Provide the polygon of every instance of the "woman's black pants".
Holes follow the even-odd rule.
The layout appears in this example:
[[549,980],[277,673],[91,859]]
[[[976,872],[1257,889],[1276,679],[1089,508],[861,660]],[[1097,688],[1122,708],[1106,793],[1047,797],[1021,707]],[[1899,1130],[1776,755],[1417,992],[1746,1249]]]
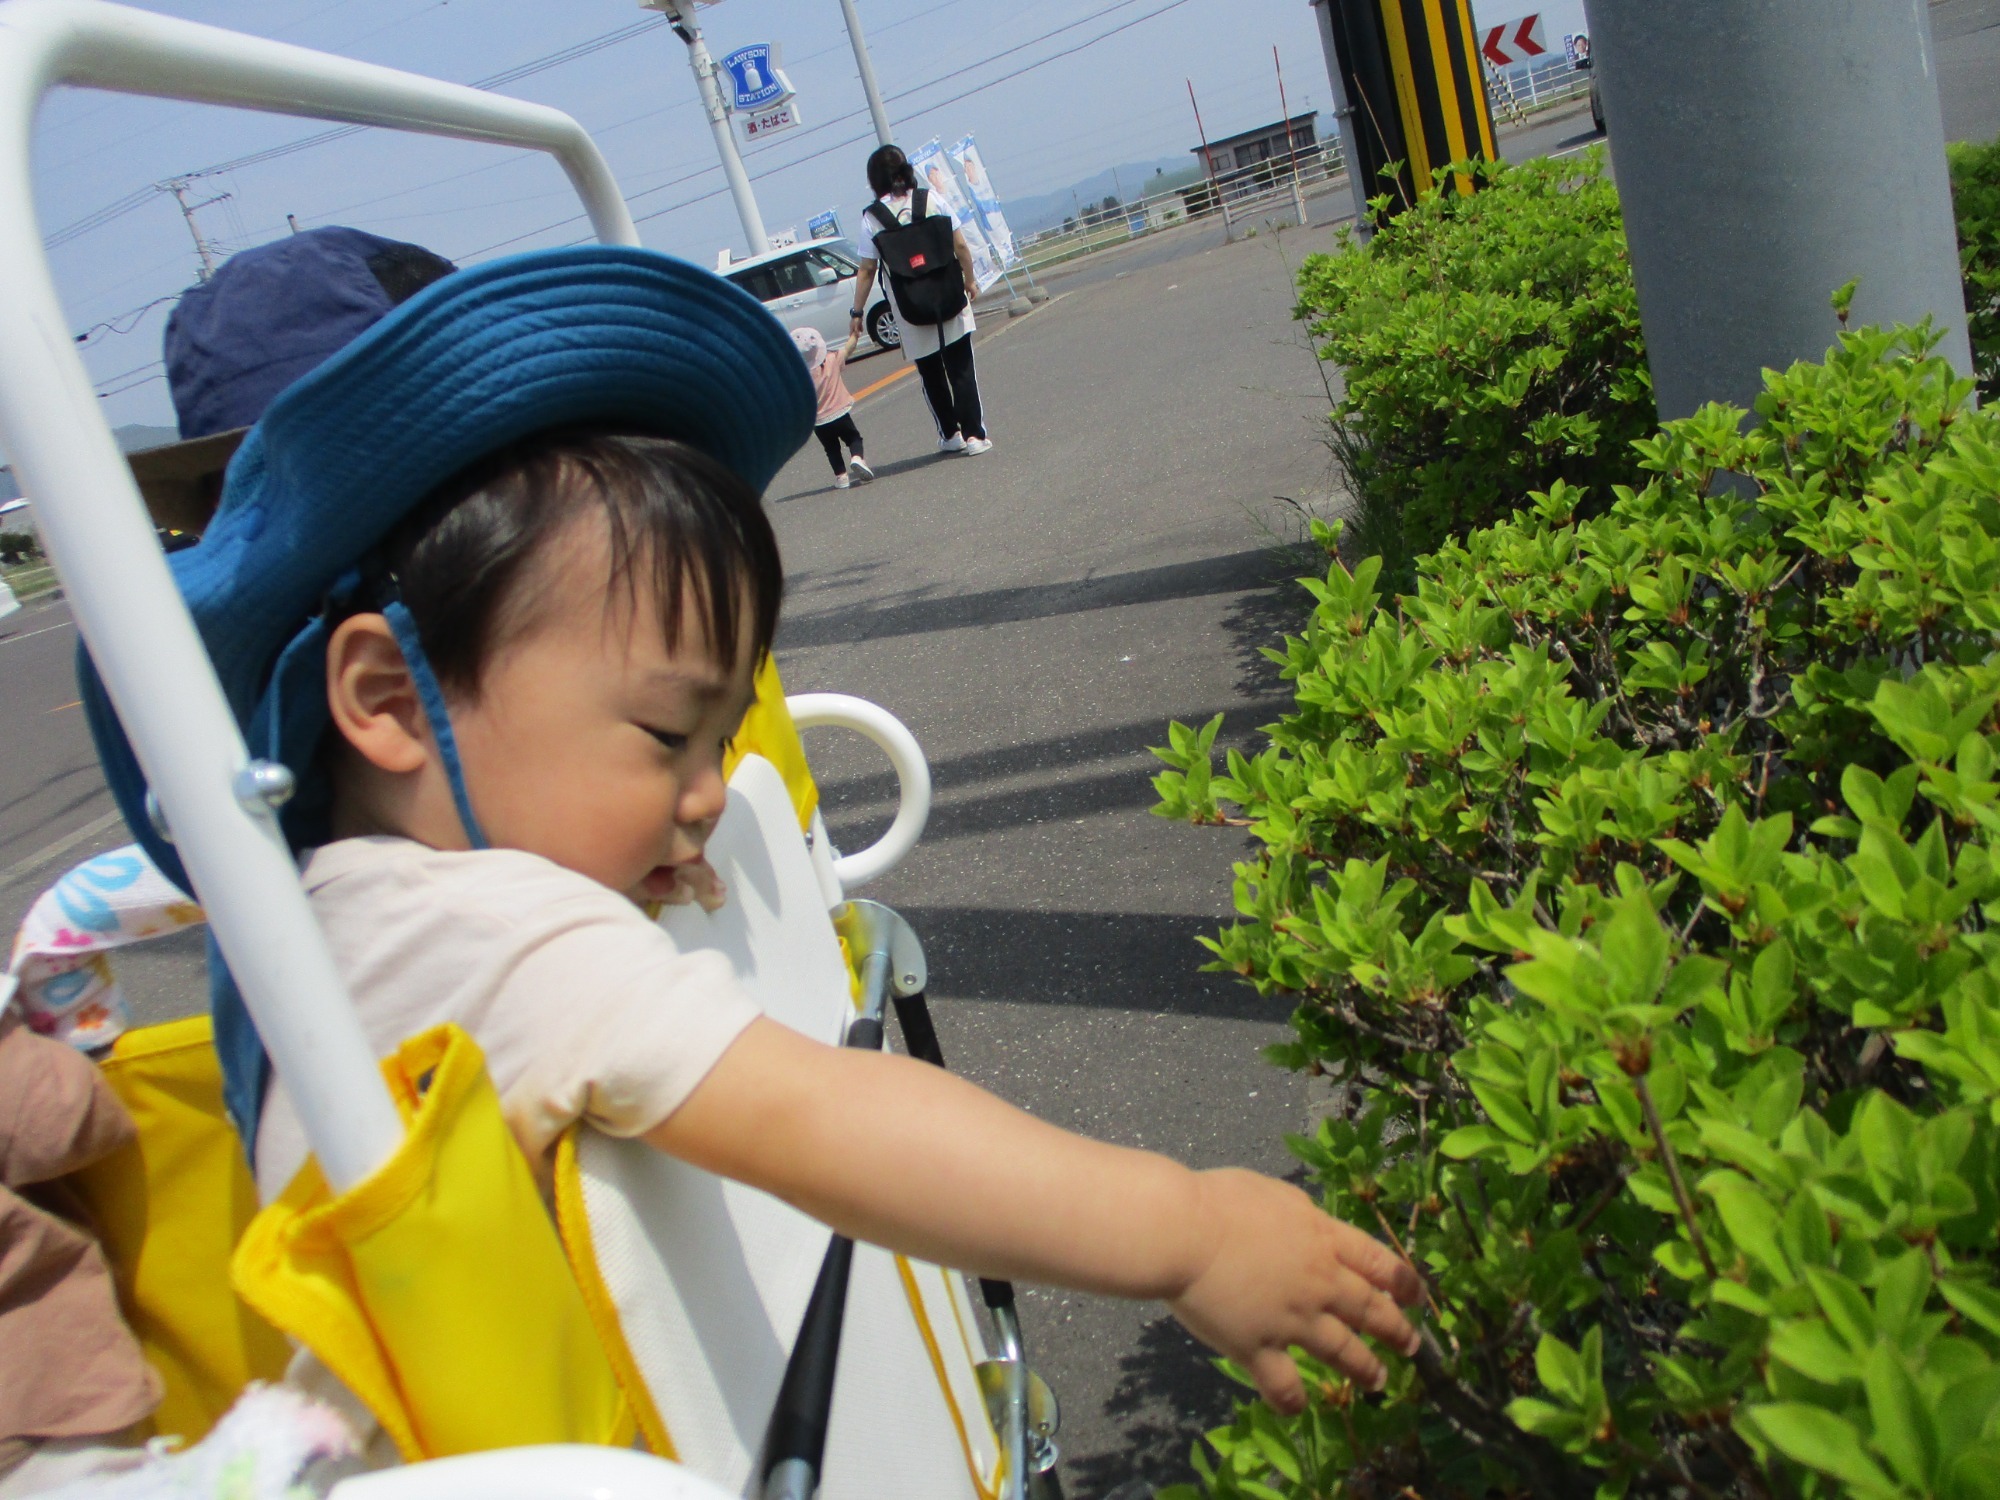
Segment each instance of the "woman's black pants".
[[948,438],[956,433],[969,439],[986,437],[974,368],[972,336],[967,335],[945,345],[938,353],[918,358],[915,362],[941,438]]

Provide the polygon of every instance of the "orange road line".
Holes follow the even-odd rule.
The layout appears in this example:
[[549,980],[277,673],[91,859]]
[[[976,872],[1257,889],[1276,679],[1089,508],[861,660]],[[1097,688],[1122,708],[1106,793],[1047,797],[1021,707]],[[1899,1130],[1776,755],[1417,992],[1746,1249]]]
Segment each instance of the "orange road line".
[[54,713],[81,706],[81,700],[75,700],[44,711],[46,713]]
[[901,369],[892,374],[875,381],[853,394],[854,401],[858,402],[877,391],[916,372],[914,364],[906,364]]

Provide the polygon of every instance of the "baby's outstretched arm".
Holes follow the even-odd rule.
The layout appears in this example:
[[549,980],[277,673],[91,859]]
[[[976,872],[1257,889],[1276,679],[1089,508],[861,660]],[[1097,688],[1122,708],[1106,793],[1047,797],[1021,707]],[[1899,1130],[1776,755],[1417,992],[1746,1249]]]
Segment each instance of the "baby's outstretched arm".
[[749,1027],[684,1104],[646,1136],[651,1144],[697,1166],[769,1191],[852,1237],[987,1275],[1045,1281],[1118,1296],[1164,1299],[1190,1331],[1246,1368],[1270,1404],[1288,1413],[1303,1407],[1304,1387],[1286,1350],[1299,1346],[1373,1388],[1385,1377],[1381,1363],[1357,1335],[1370,1334],[1402,1353],[1414,1352],[1418,1335],[1398,1309],[1420,1295],[1416,1274],[1377,1240],[1323,1212],[1294,1187],[1242,1170],[1196,1172],[1155,1154],[1108,1145],[1058,1129],[937,1068],[905,1058],[823,1046],[767,1019]]

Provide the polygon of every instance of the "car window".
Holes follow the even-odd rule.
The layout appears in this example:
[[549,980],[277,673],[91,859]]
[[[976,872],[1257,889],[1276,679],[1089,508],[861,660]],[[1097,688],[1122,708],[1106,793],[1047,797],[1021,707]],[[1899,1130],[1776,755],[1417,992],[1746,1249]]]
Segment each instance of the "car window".
[[811,252],[809,258],[813,265],[816,280],[823,285],[855,276],[859,270],[855,262],[840,254],[829,250],[821,249]]
[[779,296],[811,292],[818,283],[807,264],[805,255],[801,254],[775,262],[768,268],[775,275]]
[[771,302],[783,295],[771,266],[766,265],[729,273],[727,279],[742,287],[763,302]]

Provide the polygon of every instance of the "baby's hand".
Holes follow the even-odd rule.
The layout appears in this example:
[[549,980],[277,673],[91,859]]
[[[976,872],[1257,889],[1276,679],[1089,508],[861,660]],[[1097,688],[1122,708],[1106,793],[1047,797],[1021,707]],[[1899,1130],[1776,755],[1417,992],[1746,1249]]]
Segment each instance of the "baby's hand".
[[1379,1389],[1387,1377],[1382,1363],[1357,1335],[1370,1334],[1406,1356],[1417,1351],[1418,1333],[1396,1305],[1414,1305],[1422,1291],[1415,1271],[1376,1239],[1324,1212],[1295,1187],[1248,1171],[1229,1169],[1200,1173],[1204,1216],[1212,1235],[1204,1265],[1169,1306],[1190,1332],[1246,1369],[1267,1402],[1281,1413],[1296,1413],[1305,1407],[1305,1389],[1288,1349],[1295,1345],[1342,1371],[1369,1390]]
[[699,904],[705,912],[714,913],[726,902],[726,887],[706,858],[702,857],[674,867],[676,882],[673,890],[662,898],[662,905],[678,905]]

